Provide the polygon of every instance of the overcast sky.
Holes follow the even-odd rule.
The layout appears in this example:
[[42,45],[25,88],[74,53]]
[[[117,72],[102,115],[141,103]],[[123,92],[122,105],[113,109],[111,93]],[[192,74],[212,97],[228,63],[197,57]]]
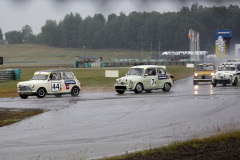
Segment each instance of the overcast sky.
[[145,11],[149,12],[153,11],[162,12],[160,13],[166,12],[179,11],[184,5],[189,7],[196,2],[201,5],[206,6],[220,6],[218,5],[228,6],[231,4],[239,4],[239,1],[235,0],[171,0],[0,0],[0,27],[4,33],[15,30],[21,31],[23,26],[27,25],[26,24],[31,26],[35,35],[41,32],[41,27],[45,25],[46,19],[55,20],[58,22],[63,19],[65,15],[71,12],[80,14],[83,19],[87,16],[92,16],[97,13],[102,13],[106,19],[108,15],[114,13],[118,15],[120,12],[124,12],[127,16],[131,11]]

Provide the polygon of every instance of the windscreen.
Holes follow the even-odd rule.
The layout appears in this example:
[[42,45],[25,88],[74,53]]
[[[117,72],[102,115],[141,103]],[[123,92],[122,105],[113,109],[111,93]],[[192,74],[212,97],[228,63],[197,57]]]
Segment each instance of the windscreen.
[[47,79],[49,75],[49,73],[43,73],[45,72],[41,73],[38,72],[34,73],[34,76],[33,74],[32,80],[47,80]]
[[134,75],[141,76],[143,73],[143,69],[141,68],[131,68],[128,72],[127,76],[128,75]]
[[214,69],[215,68],[211,65],[200,65],[198,66],[197,67],[197,71],[213,71]]
[[218,69],[218,71],[235,71],[236,67],[230,66],[224,67],[226,66],[219,66]]

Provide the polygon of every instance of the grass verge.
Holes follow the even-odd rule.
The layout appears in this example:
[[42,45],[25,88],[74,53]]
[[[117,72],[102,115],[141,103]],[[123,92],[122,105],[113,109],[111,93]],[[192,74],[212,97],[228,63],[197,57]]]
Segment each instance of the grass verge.
[[29,117],[40,114],[41,113],[43,113],[43,111],[39,109],[0,109],[0,127],[1,127],[15,123],[21,121],[21,120],[26,118]]
[[104,158],[101,160],[217,160],[240,160],[240,131],[235,131],[233,132],[219,135],[201,139],[194,139],[183,142],[175,142],[167,146],[146,150],[140,152],[130,153],[132,154],[126,153],[126,155],[116,157]]

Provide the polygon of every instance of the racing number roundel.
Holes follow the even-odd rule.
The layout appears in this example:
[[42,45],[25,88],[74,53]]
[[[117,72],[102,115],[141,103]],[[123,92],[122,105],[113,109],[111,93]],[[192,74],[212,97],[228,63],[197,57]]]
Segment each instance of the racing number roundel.
[[52,91],[60,91],[60,84],[61,83],[55,82],[51,84]]
[[155,86],[157,83],[155,79],[156,78],[152,78],[150,82],[151,84],[151,86]]

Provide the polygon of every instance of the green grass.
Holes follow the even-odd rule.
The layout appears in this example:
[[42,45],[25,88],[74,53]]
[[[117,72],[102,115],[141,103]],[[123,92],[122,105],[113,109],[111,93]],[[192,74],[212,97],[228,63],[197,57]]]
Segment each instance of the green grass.
[[[139,151],[132,153],[130,153],[126,152],[126,154],[122,156],[110,157],[102,158],[102,160],[139,160],[137,159],[146,160],[158,160],[173,159],[177,160],[182,159],[189,159],[187,160],[196,159],[226,159],[221,157],[227,157],[227,159],[238,159],[240,157],[238,153],[239,153],[240,135],[240,131],[233,131],[231,132],[200,139],[193,139],[181,142],[174,142],[169,145],[161,147],[146,149],[148,150]],[[211,155],[213,156],[208,156]],[[203,158],[198,158],[201,157]]]
[[18,122],[27,117],[33,116],[38,114],[43,113],[43,111],[38,109],[31,109],[19,110],[1,109],[0,112],[0,127],[12,124]]
[[[26,62],[57,61],[70,61],[74,62],[76,60],[76,56],[80,56],[81,57],[85,56],[92,57],[103,57],[103,61],[111,61],[116,58],[116,54],[119,58],[139,58],[143,57],[141,51],[121,50],[111,49],[105,50],[107,49],[84,49],[78,48],[80,49],[68,48],[56,48],[48,46],[39,45],[23,44],[10,45],[0,44],[0,56],[4,58],[4,62]],[[143,53],[145,57],[150,57],[151,53],[147,51]]]

